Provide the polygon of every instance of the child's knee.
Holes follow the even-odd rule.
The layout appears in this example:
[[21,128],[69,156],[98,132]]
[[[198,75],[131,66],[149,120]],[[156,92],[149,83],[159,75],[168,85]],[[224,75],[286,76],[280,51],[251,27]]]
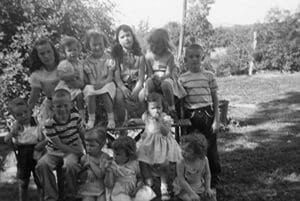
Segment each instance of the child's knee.
[[172,93],[172,87],[170,83],[166,81],[163,81],[161,84],[161,89],[162,91],[166,91],[170,92],[171,91]]

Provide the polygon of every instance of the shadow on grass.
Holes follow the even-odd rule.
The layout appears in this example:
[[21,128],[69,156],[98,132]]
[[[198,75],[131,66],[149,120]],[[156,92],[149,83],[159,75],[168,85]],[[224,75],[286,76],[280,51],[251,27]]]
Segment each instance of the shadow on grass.
[[267,102],[258,104],[258,109],[255,113],[248,118],[243,121],[242,124],[253,125],[263,124],[268,122],[271,121],[275,121],[279,123],[288,123],[287,129],[290,130],[296,131],[300,129],[300,92],[298,91],[294,91],[290,92],[287,92],[284,96],[284,98],[277,99]]
[[[300,190],[299,186],[300,182],[300,174],[299,170],[300,164],[300,152],[299,147],[300,143],[300,139],[292,136],[282,136],[275,143],[274,141],[259,143],[254,149],[240,148],[235,149],[232,151],[221,151],[220,155],[222,166],[222,172],[221,176],[222,180],[219,191],[219,200],[249,201],[258,200],[271,200],[278,201],[287,200],[294,201],[299,200]],[[292,181],[284,178],[288,178],[293,177]]]

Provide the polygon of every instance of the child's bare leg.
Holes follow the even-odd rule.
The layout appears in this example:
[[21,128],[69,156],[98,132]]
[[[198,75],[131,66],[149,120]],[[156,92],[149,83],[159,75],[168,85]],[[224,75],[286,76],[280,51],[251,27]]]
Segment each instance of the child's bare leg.
[[102,96],[104,103],[107,113],[108,124],[107,125],[108,128],[114,128],[115,126],[115,121],[113,109],[113,102],[111,98],[108,93],[103,94]]
[[170,196],[168,192],[168,172],[169,164],[167,163],[163,164],[161,164],[160,171],[161,187],[161,200],[170,200]]
[[96,103],[96,96],[90,96],[86,99],[88,99],[88,121],[87,126],[86,124],[87,129],[93,128],[94,127],[95,119]]

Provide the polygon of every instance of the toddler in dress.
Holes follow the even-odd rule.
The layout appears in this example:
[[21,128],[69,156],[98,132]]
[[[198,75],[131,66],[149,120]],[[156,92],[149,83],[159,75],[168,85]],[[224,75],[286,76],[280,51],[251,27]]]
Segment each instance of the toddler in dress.
[[162,99],[160,94],[156,93],[151,93],[147,98],[147,111],[142,115],[142,119],[145,124],[145,131],[142,136],[142,140],[138,150],[138,160],[140,161],[140,165],[143,177],[147,185],[152,186],[153,184],[153,176],[157,176],[160,177],[161,183],[161,196],[162,200],[169,200],[170,198],[167,187],[167,183],[168,171],[170,163],[176,163],[180,161],[182,157],[180,147],[173,136],[171,132],[171,126],[173,122],[171,117],[162,112]]

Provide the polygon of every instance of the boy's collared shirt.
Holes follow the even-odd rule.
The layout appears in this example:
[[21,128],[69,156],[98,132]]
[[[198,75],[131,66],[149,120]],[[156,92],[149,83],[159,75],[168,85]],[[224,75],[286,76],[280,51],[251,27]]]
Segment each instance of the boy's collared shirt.
[[23,130],[18,132],[17,136],[12,141],[18,145],[33,145],[38,143],[38,139],[41,131],[39,126],[35,118],[33,117],[31,117],[30,124],[28,125],[23,125]]
[[212,105],[212,97],[211,92],[217,91],[218,89],[217,83],[214,74],[208,71],[201,71],[196,73],[190,72],[192,71],[187,71],[187,72],[181,75],[180,76],[178,82],[183,86],[186,91],[187,95],[184,98],[184,107],[188,108],[189,109],[196,109]]
[[65,123],[61,123],[57,122],[54,118],[48,120],[45,124],[45,134],[48,142],[46,147],[49,154],[57,155],[59,156],[63,156],[67,153],[65,153],[57,148],[56,149],[51,140],[51,138],[58,137],[62,143],[71,147],[78,150],[83,151],[83,144],[80,135],[83,129],[82,127],[80,115],[76,112],[71,112],[70,115],[70,120]]

